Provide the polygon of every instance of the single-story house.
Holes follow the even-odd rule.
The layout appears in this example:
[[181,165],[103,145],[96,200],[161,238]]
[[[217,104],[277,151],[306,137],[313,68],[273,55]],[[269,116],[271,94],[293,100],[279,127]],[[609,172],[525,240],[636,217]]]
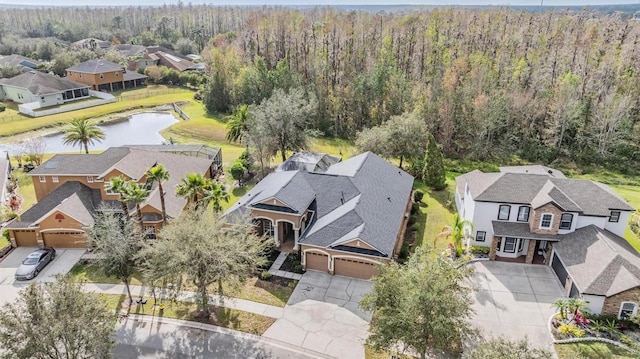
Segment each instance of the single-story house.
[[0,79],[0,97],[4,100],[10,100],[19,103],[27,103],[38,102],[39,107],[45,107],[58,105],[67,102],[75,100],[89,98],[89,86],[63,78],[33,70],[31,70],[15,77]]
[[14,54],[6,56],[0,58],[0,66],[11,66],[24,69],[24,71],[33,70],[37,69],[37,68],[42,62],[37,60],[31,59],[17,54]]
[[337,156],[333,156],[325,153],[301,152],[298,152],[288,158],[276,168],[276,171],[284,171],[303,170],[309,172],[323,172],[327,171],[329,167],[341,161],[341,157]]

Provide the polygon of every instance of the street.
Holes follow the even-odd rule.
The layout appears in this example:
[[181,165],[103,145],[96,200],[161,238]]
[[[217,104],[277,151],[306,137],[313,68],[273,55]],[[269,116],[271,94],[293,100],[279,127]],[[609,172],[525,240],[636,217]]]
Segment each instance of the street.
[[[157,322],[158,318],[150,317],[139,317],[131,316],[117,326],[117,344],[113,352],[113,358],[118,359],[149,358],[214,358],[218,359],[233,358],[255,358],[259,359],[276,358],[327,358],[327,356],[299,349],[261,337],[222,328],[195,323],[164,319],[162,323]],[[210,330],[198,329],[204,326]]]

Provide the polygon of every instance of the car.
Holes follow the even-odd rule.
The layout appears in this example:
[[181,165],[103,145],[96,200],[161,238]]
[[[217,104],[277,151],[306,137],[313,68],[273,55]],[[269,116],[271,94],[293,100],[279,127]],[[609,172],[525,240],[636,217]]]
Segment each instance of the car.
[[44,247],[33,252],[26,257],[16,271],[15,276],[15,280],[29,280],[35,278],[41,270],[55,258],[56,252],[54,248],[50,247]]

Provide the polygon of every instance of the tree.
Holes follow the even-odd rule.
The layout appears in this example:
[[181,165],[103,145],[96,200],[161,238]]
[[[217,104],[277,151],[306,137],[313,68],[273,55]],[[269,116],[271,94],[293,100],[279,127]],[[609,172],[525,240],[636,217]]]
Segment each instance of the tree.
[[439,235],[448,237],[452,237],[455,250],[457,256],[461,256],[464,250],[464,243],[463,241],[466,235],[465,230],[469,228],[473,228],[473,224],[469,221],[463,220],[457,212],[454,216],[454,222],[452,226],[446,225],[443,229]]
[[0,345],[3,349],[3,356],[14,358],[50,358],[57,359],[110,358],[113,346],[116,318],[106,304],[97,295],[83,292],[82,285],[59,276],[56,282],[41,283],[34,282],[20,292],[19,296],[14,302],[7,304],[0,309]]
[[541,348],[534,348],[530,347],[527,338],[516,342],[511,342],[503,337],[499,337],[479,345],[472,350],[463,355],[463,359],[484,359],[488,358],[495,359],[551,359],[555,357],[551,352]]
[[130,303],[134,302],[133,301],[130,289],[130,280],[135,271],[137,258],[144,236],[143,232],[138,232],[133,229],[130,221],[121,218],[108,211],[100,211],[96,218],[89,238],[96,254],[96,259],[92,261],[92,265],[101,273],[108,277],[112,276],[118,278],[125,284]]
[[190,204],[194,205],[194,209],[198,209],[206,187],[207,183],[207,179],[198,173],[190,173],[182,178],[176,189],[176,194],[179,196],[187,197],[190,203]]
[[229,171],[231,174],[232,178],[238,181],[238,185],[242,187],[242,180],[247,170],[246,166],[240,161],[235,161],[229,169]]
[[124,200],[129,203],[130,202],[134,203],[136,208],[137,219],[139,223],[141,233],[144,233],[144,226],[141,209],[140,205],[146,201],[150,194],[150,190],[144,185],[139,184],[136,182],[132,181],[125,185],[124,192]]
[[88,145],[92,145],[96,142],[101,142],[105,137],[104,133],[97,125],[93,124],[87,119],[76,119],[71,122],[72,127],[65,131],[65,134],[63,138],[63,143],[66,145],[70,145],[74,146],[79,145],[81,149],[84,148],[86,154],[89,154]]
[[43,136],[39,136],[37,137],[28,138],[22,141],[23,146],[27,160],[37,166],[39,166],[42,162],[46,148],[46,142]]
[[211,202],[213,212],[221,212],[223,208],[221,202],[223,201],[229,203],[229,195],[226,188],[224,184],[212,180],[208,180],[206,185],[204,189],[204,194],[202,200],[207,206]]
[[165,194],[162,183],[164,181],[166,181],[170,178],[168,170],[161,164],[157,164],[149,169],[147,172],[147,179],[152,182],[157,182],[160,196],[162,214],[163,216],[163,223],[167,224],[166,223],[166,213],[165,198]]
[[184,274],[197,287],[198,297],[197,303],[199,312],[205,319],[210,315],[209,301],[209,288],[216,283],[215,293],[224,297],[223,282],[233,288],[237,288],[257,268],[266,262],[264,252],[269,243],[256,235],[254,229],[249,220],[231,224],[219,216],[208,211],[185,211],[177,221],[170,222],[161,232],[163,240],[156,243],[143,251],[143,257],[148,257],[151,262],[165,261],[166,270],[176,274]]
[[121,204],[123,214],[125,219],[129,219],[128,203],[127,205],[125,192],[126,190],[127,182],[123,176],[115,176],[110,179],[108,183],[108,192],[120,195],[119,196],[119,200]]
[[280,151],[283,161],[286,160],[286,155],[287,151],[291,151],[295,152],[305,149],[307,145],[307,137],[306,130],[311,118],[315,115],[316,109],[316,102],[313,98],[306,100],[304,92],[300,89],[292,89],[289,93],[285,93],[283,90],[277,89],[270,98],[262,101],[259,105],[252,107],[250,113],[251,117],[250,130],[261,136],[270,137],[274,138],[272,153]]
[[443,190],[446,186],[445,168],[444,167],[443,155],[436,142],[434,136],[430,134],[428,137],[427,151],[425,156],[423,174],[424,182],[430,187],[435,190]]
[[226,137],[227,141],[236,143],[237,142],[242,142],[245,135],[248,131],[249,109],[248,105],[244,104],[244,105],[237,106],[232,116],[228,116],[227,129],[227,133]]
[[175,51],[183,55],[187,55],[195,53],[197,45],[196,46],[195,42],[187,38],[181,38],[179,39],[178,39],[175,45]]
[[425,246],[419,246],[404,266],[393,261],[389,266],[379,266],[380,274],[373,278],[374,285],[370,293],[365,294],[360,304],[363,309],[371,311],[375,309],[375,313],[370,324],[370,335],[366,342],[377,350],[408,349],[417,353],[424,359],[430,350],[449,351],[458,346],[464,337],[474,334],[469,319],[472,313],[470,294],[471,290],[466,281],[471,272],[470,267],[464,266],[460,267],[440,256],[435,254]]

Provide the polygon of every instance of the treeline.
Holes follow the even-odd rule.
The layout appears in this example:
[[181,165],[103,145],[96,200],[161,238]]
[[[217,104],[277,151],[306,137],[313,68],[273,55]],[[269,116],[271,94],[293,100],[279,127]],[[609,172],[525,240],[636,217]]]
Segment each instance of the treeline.
[[229,112],[238,105],[257,103],[271,95],[275,89],[303,88],[317,99],[317,110],[310,126],[329,135],[352,138],[361,130],[382,124],[393,116],[411,112],[423,119],[447,156],[480,159],[499,159],[516,155],[528,160],[550,163],[558,159],[584,164],[596,163],[623,170],[640,167],[638,145],[640,141],[639,109],[640,65],[638,50],[640,24],[636,20],[589,12],[557,12],[528,13],[504,8],[476,10],[449,8],[403,14],[358,12],[333,9],[239,8],[179,5],[154,8],[58,8],[35,10],[0,10],[4,38],[31,36],[53,36],[69,41],[89,36],[124,43],[175,45],[179,41],[192,41],[210,64],[203,100],[210,111]]

